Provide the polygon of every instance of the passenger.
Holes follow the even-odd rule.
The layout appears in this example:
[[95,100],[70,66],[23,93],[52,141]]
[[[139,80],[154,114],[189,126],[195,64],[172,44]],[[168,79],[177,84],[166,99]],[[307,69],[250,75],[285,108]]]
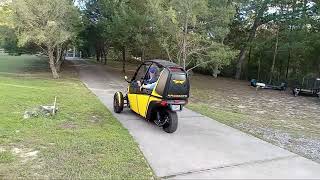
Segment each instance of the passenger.
[[157,71],[157,67],[150,67],[149,72],[149,79],[145,80],[144,81],[142,85],[140,81],[138,81],[138,85],[140,86],[140,90],[145,89],[150,90],[152,91],[155,87],[158,80],[158,77],[156,76],[158,69]]

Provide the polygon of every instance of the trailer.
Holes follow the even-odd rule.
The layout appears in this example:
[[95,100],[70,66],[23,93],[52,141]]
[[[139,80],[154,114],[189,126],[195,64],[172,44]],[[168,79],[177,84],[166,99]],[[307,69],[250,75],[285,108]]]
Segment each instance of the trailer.
[[320,91],[320,78],[303,78],[302,84],[300,85],[296,85],[292,90],[293,95],[295,96],[299,96],[303,95],[308,96],[312,96],[319,97]]

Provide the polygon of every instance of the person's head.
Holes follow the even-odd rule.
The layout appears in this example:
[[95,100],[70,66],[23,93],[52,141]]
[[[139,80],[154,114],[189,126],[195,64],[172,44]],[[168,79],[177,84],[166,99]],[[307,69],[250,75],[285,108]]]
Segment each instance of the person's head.
[[155,67],[150,67],[149,72],[150,78],[151,78],[155,77],[157,72],[157,68]]

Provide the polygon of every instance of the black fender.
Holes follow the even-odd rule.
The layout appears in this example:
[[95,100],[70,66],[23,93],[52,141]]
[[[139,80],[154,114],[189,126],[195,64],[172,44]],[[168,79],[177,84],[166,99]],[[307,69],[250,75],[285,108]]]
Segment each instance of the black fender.
[[160,102],[162,101],[151,101],[149,104],[149,106],[147,112],[146,119],[149,121],[151,121],[153,117],[153,115],[154,115],[156,114],[152,114],[155,112],[163,109],[164,110],[168,109],[168,107],[165,107],[161,106]]

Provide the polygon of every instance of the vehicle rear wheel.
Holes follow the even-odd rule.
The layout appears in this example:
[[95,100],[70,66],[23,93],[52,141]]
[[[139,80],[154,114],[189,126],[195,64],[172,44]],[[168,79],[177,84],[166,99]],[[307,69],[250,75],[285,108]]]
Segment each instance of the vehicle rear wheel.
[[115,92],[113,106],[115,114],[116,113],[121,113],[123,111],[124,105],[124,97],[122,93],[121,92],[117,92],[116,94]]
[[173,133],[177,130],[178,126],[178,117],[176,112],[168,111],[168,109],[166,113],[167,123],[163,126],[163,130],[168,133]]

